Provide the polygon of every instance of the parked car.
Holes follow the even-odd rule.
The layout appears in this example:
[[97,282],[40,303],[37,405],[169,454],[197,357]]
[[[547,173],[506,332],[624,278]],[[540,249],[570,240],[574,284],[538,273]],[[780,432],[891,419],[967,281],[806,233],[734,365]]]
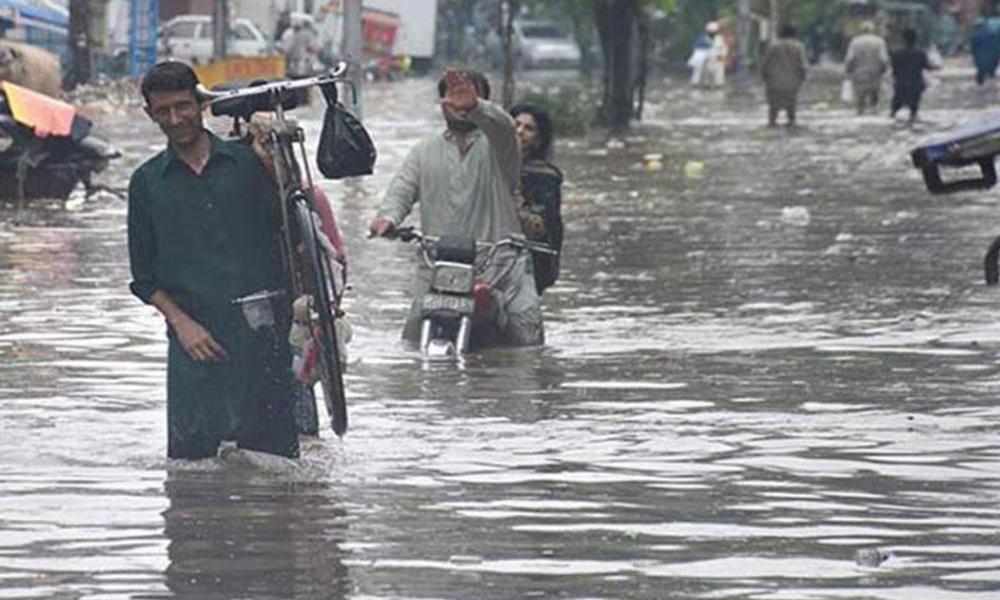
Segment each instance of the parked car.
[[578,45],[571,36],[564,32],[557,23],[546,21],[525,20],[513,22],[514,47],[520,58],[522,67],[526,69],[571,68],[580,68],[581,54]]
[[[196,64],[210,61],[213,56],[213,36],[212,17],[208,15],[179,15],[166,22],[161,29],[158,51],[161,56],[174,58]],[[228,55],[255,56],[270,53],[273,49],[270,41],[249,19],[238,18],[231,21],[227,47]]]

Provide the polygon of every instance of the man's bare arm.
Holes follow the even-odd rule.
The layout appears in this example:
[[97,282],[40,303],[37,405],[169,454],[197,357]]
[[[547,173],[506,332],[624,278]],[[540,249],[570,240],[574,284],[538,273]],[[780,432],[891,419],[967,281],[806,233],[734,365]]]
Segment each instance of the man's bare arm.
[[469,119],[476,124],[486,137],[497,159],[502,173],[513,189],[517,187],[520,181],[521,161],[520,149],[516,133],[516,126],[512,117],[501,106],[486,100],[480,100],[476,109],[469,113]]
[[500,106],[479,97],[475,86],[467,74],[455,69],[447,69],[443,75],[448,89],[441,103],[458,115],[472,121],[485,135],[498,160],[500,169],[513,190],[518,186],[520,179],[521,160],[519,144],[516,135],[516,126],[512,117]]
[[179,307],[167,293],[158,289],[150,298],[150,302],[164,317],[175,332],[183,348],[191,358],[198,362],[225,362],[229,357],[225,350],[212,336],[207,330]]

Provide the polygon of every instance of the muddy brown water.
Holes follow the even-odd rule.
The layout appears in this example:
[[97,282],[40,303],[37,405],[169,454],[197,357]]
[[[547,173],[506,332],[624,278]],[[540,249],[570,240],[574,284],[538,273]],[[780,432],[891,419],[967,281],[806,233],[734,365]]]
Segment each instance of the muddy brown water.
[[[352,429],[342,441],[326,429],[294,469],[215,461],[173,465],[164,459],[164,328],[155,314],[127,293],[124,203],[105,196],[62,210],[40,206],[18,216],[6,208],[0,219],[0,598],[372,599],[377,598],[717,598],[788,599],[839,598],[980,600],[1000,595],[1000,441],[998,292],[982,286],[981,255],[1000,226],[995,192],[931,198],[908,163],[907,150],[930,132],[985,114],[997,93],[949,80],[930,92],[924,123],[914,129],[893,127],[884,115],[857,118],[835,102],[836,86],[816,84],[807,92],[799,131],[765,130],[762,110],[743,99],[657,86],[650,95],[647,119],[627,149],[607,151],[598,141],[559,141],[557,162],[566,170],[563,278],[546,296],[547,344],[542,349],[489,351],[469,357],[462,367],[426,367],[397,339],[415,255],[403,244],[364,240],[366,225],[393,170],[419,136],[440,126],[429,81],[368,88],[365,113],[381,153],[376,176],[347,184],[326,183],[349,243],[353,285],[348,304],[355,327],[347,381]],[[106,179],[116,185],[163,143],[157,131],[137,113],[106,118],[102,128],[126,153]],[[878,567],[858,565],[855,554],[879,548],[889,557]],[[663,170],[642,170],[641,156],[663,153]],[[704,162],[703,178],[684,177],[688,161]],[[306,112],[303,123],[315,141],[317,114]]]

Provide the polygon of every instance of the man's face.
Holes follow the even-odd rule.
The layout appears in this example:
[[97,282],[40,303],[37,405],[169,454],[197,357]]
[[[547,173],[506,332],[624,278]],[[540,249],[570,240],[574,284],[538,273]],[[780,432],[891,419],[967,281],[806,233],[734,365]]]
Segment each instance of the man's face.
[[149,101],[145,109],[147,114],[156,122],[167,138],[170,145],[180,147],[188,146],[196,142],[199,138],[203,129],[202,106],[198,101],[193,91],[187,90],[171,91],[150,92]]
[[466,118],[461,116],[452,109],[446,105],[442,104],[442,112],[449,129],[457,132],[466,133],[475,129],[475,124]]

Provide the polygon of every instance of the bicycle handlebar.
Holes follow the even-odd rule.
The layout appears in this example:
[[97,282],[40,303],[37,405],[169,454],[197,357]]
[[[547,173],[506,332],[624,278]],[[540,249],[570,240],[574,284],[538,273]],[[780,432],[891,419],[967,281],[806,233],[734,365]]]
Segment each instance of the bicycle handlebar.
[[355,97],[357,92],[352,83],[344,77],[348,68],[347,62],[339,62],[337,67],[323,74],[301,79],[288,79],[249,85],[232,89],[220,90],[210,90],[199,83],[196,90],[198,98],[209,102],[213,115],[241,117],[247,120],[255,112],[273,111],[279,106],[287,110],[295,107],[295,95],[289,92],[316,86],[325,86],[338,83],[344,83],[349,85]]

